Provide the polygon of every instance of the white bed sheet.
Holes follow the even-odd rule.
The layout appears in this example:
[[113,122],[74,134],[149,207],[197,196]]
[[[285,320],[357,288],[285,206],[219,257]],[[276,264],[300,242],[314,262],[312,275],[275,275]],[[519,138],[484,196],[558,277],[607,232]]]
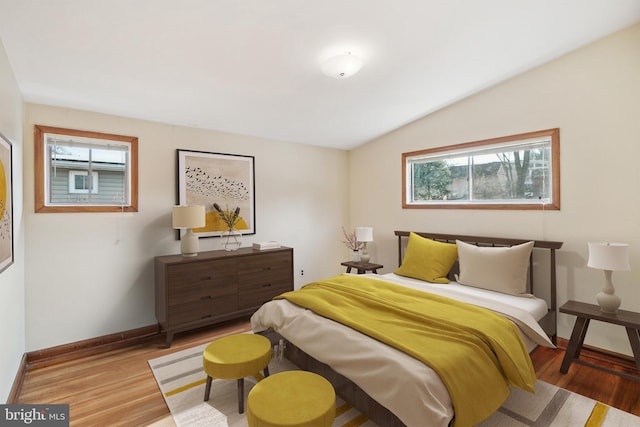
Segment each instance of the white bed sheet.
[[540,321],[548,312],[548,305],[546,301],[540,298],[534,296],[528,297],[511,295],[489,290],[462,285],[452,281],[448,284],[437,284],[409,278],[397,275],[393,273],[379,275],[379,277],[392,282],[417,289],[438,293],[445,295],[451,294],[454,298],[456,293],[460,293],[471,297],[482,298],[487,298],[513,306],[530,313],[536,321]]
[[[371,397],[394,413],[407,426],[447,426],[454,415],[450,397],[445,386],[435,372],[425,364],[404,353],[341,324],[325,318],[285,300],[276,300],[264,304],[251,318],[252,329],[257,332],[272,328],[303,351],[348,378],[368,393]],[[536,330],[537,324],[531,315],[524,311],[509,306],[510,302],[500,302],[485,295],[481,298],[472,291],[470,295],[456,288],[457,284],[448,290],[462,300],[478,300],[493,307],[498,307],[514,316],[522,315],[525,319],[519,321],[523,335],[532,335],[528,345],[535,347],[534,341],[553,346],[546,335],[535,337],[542,329]],[[420,288],[424,283],[414,283],[409,279],[396,276],[370,274],[369,277]],[[436,293],[442,293],[448,288],[434,288]]]

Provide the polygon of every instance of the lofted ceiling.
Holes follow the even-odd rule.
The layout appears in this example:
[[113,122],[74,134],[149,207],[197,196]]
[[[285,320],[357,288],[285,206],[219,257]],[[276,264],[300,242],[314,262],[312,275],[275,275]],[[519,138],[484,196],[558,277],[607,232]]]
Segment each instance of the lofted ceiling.
[[[353,148],[481,90],[640,21],[640,0],[215,0],[0,0],[0,36],[24,99],[31,102],[307,144],[346,149]],[[321,74],[322,60],[348,51],[365,61],[358,75],[339,81]]]

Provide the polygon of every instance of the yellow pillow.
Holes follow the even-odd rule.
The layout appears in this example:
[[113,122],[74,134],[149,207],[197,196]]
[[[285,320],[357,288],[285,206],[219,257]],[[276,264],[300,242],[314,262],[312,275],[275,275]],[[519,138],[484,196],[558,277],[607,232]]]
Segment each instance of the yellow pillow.
[[436,241],[422,237],[415,233],[411,232],[409,238],[403,261],[401,265],[395,272],[396,274],[421,280],[433,283],[450,283],[449,279],[446,277],[457,259],[458,254],[456,244],[445,243]]

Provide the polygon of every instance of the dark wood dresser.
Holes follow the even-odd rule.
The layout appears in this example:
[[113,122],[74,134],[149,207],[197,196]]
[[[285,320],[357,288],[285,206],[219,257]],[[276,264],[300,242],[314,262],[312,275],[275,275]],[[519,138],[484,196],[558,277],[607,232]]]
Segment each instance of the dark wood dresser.
[[198,253],[196,257],[184,257],[180,255],[155,256],[155,310],[157,319],[166,335],[166,346],[170,347],[174,333],[189,330],[253,314],[263,303],[270,300],[275,296],[293,289],[293,248],[284,247],[276,249],[256,250],[249,248],[241,248],[236,251],[210,251]]

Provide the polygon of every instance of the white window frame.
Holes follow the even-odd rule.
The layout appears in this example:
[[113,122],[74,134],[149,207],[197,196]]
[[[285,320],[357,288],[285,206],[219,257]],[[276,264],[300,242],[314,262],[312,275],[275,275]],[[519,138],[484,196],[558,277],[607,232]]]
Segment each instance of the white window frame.
[[69,193],[74,194],[89,194],[90,191],[92,195],[93,194],[99,194],[99,173],[96,171],[92,171],[91,174],[90,184],[91,190],[82,188],[80,189],[76,187],[76,176],[89,176],[88,171],[74,170],[70,170],[68,178],[68,189]]

